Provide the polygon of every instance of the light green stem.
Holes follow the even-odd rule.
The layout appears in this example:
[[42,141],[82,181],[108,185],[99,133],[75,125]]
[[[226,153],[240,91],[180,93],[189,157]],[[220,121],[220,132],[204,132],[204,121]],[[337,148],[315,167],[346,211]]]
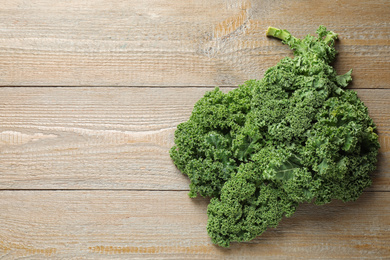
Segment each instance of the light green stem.
[[271,36],[280,39],[284,41],[290,37],[292,37],[290,33],[288,31],[279,29],[274,27],[268,27],[267,31],[266,32],[266,36]]

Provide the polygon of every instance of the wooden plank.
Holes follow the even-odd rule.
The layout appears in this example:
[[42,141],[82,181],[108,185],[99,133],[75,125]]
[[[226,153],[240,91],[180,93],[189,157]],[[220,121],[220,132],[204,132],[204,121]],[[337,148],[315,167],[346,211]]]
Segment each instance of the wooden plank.
[[321,23],[341,35],[338,43],[340,54],[335,65],[341,74],[354,68],[354,88],[390,88],[390,82],[390,24],[387,19],[390,12],[390,2],[386,0],[369,1],[359,0],[318,0],[313,7],[311,1],[238,0],[195,1],[179,0],[174,1],[154,0],[138,1],[134,0],[90,1],[68,0],[54,3],[46,0],[31,1],[13,0],[3,0],[0,9],[0,86],[215,86],[236,86],[249,79],[262,77],[264,71],[286,55],[291,55],[291,51],[276,40],[267,39],[263,34],[268,26],[276,26],[287,29],[299,37],[313,33]]
[[254,257],[264,259],[308,258],[329,259],[357,258],[362,259],[388,259],[390,255],[390,201],[388,192],[372,192],[364,194],[358,201],[346,204],[336,201],[324,206],[317,206],[309,204],[301,205],[296,213],[290,218],[283,220],[277,228],[271,229],[255,240],[241,244],[232,244],[231,249],[223,249],[212,245],[206,231],[207,214],[206,216],[207,199],[190,199],[184,191],[0,191],[0,256],[6,259],[12,259],[25,257],[37,259],[91,259],[104,258],[127,259],[132,258],[179,259],[250,259]]
[[[164,190],[188,190],[188,179],[177,171],[170,158],[168,152],[173,143],[173,134],[178,123],[186,121],[190,115],[194,104],[209,88],[189,88],[0,88],[0,189],[141,189]],[[370,113],[377,125],[381,144],[378,169],[373,175],[374,185],[369,189],[379,191],[389,190],[390,184],[390,97],[390,91],[385,89],[375,90],[359,89],[358,94],[369,108]],[[223,88],[226,92],[232,88]]]

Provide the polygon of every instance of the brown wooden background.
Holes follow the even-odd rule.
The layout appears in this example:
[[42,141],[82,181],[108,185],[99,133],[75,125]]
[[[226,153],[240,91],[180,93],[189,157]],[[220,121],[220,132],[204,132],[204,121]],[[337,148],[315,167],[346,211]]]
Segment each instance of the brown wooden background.
[[[241,0],[173,0],[110,0],[63,0],[2,0],[0,4],[0,137],[0,258],[5,259],[127,259],[140,258],[163,259],[343,259],[390,259],[390,2],[386,0],[321,0],[317,1]],[[188,199],[188,181],[172,164],[168,152],[173,143],[173,134],[177,124],[188,119],[194,104],[207,91],[218,85],[227,91],[248,79],[261,78],[265,70],[292,51],[278,41],[264,36],[267,26],[283,27],[299,37],[313,33],[321,24],[341,35],[337,45],[339,52],[335,65],[341,75],[353,67],[353,87],[365,103],[378,128],[381,145],[378,168],[373,174],[373,184],[358,201],[346,204],[336,201],[324,206],[301,205],[295,215],[251,242],[232,245],[231,249],[222,249],[211,244],[206,232],[208,199]]]

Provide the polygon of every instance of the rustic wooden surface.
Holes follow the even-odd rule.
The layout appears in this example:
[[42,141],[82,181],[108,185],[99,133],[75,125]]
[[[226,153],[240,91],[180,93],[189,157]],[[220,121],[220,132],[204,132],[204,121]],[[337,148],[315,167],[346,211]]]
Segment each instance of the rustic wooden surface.
[[[386,0],[292,1],[175,0],[51,1],[2,0],[0,7],[0,259],[131,259],[138,258],[161,259],[343,259],[390,259],[390,2]],[[177,171],[167,153],[173,142],[173,134],[178,123],[187,120],[194,104],[205,92],[219,84],[225,92],[251,78],[261,78],[266,69],[291,52],[277,40],[265,38],[264,31],[269,25],[285,28],[299,37],[314,32],[320,23],[341,35],[337,45],[339,52],[335,65],[340,74],[354,68],[352,87],[365,103],[378,128],[381,145],[378,168],[373,174],[373,183],[356,202],[344,203],[338,201],[322,206],[303,204],[293,216],[251,242],[232,245],[231,249],[222,249],[211,244],[206,232],[208,199],[188,199],[188,179]]]

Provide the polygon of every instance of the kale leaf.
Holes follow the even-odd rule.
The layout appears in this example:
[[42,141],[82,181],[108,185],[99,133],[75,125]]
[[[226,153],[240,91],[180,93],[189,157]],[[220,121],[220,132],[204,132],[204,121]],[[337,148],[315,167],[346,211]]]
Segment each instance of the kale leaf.
[[225,94],[217,87],[212,91],[208,92],[195,104],[192,114],[187,122],[179,124],[175,133],[175,145],[170,151],[171,158],[180,171],[188,176],[191,182],[189,197],[195,197],[199,195],[212,197],[207,211],[208,217],[207,231],[213,242],[227,248],[231,242],[248,241],[260,235],[269,227],[276,227],[282,218],[291,216],[301,202],[312,202],[319,205],[338,199],[346,202],[356,200],[365,188],[371,185],[370,174],[376,167],[379,144],[375,126],[368,114],[367,108],[352,90],[345,89],[352,80],[351,71],[339,76],[330,64],[337,57],[334,45],[337,34],[327,30],[323,25],[317,31],[318,37],[308,35],[303,39],[294,38],[288,31],[270,27],[267,32],[268,36],[279,38],[294,51],[294,57],[285,57],[277,64],[267,70],[262,80],[252,80]]

